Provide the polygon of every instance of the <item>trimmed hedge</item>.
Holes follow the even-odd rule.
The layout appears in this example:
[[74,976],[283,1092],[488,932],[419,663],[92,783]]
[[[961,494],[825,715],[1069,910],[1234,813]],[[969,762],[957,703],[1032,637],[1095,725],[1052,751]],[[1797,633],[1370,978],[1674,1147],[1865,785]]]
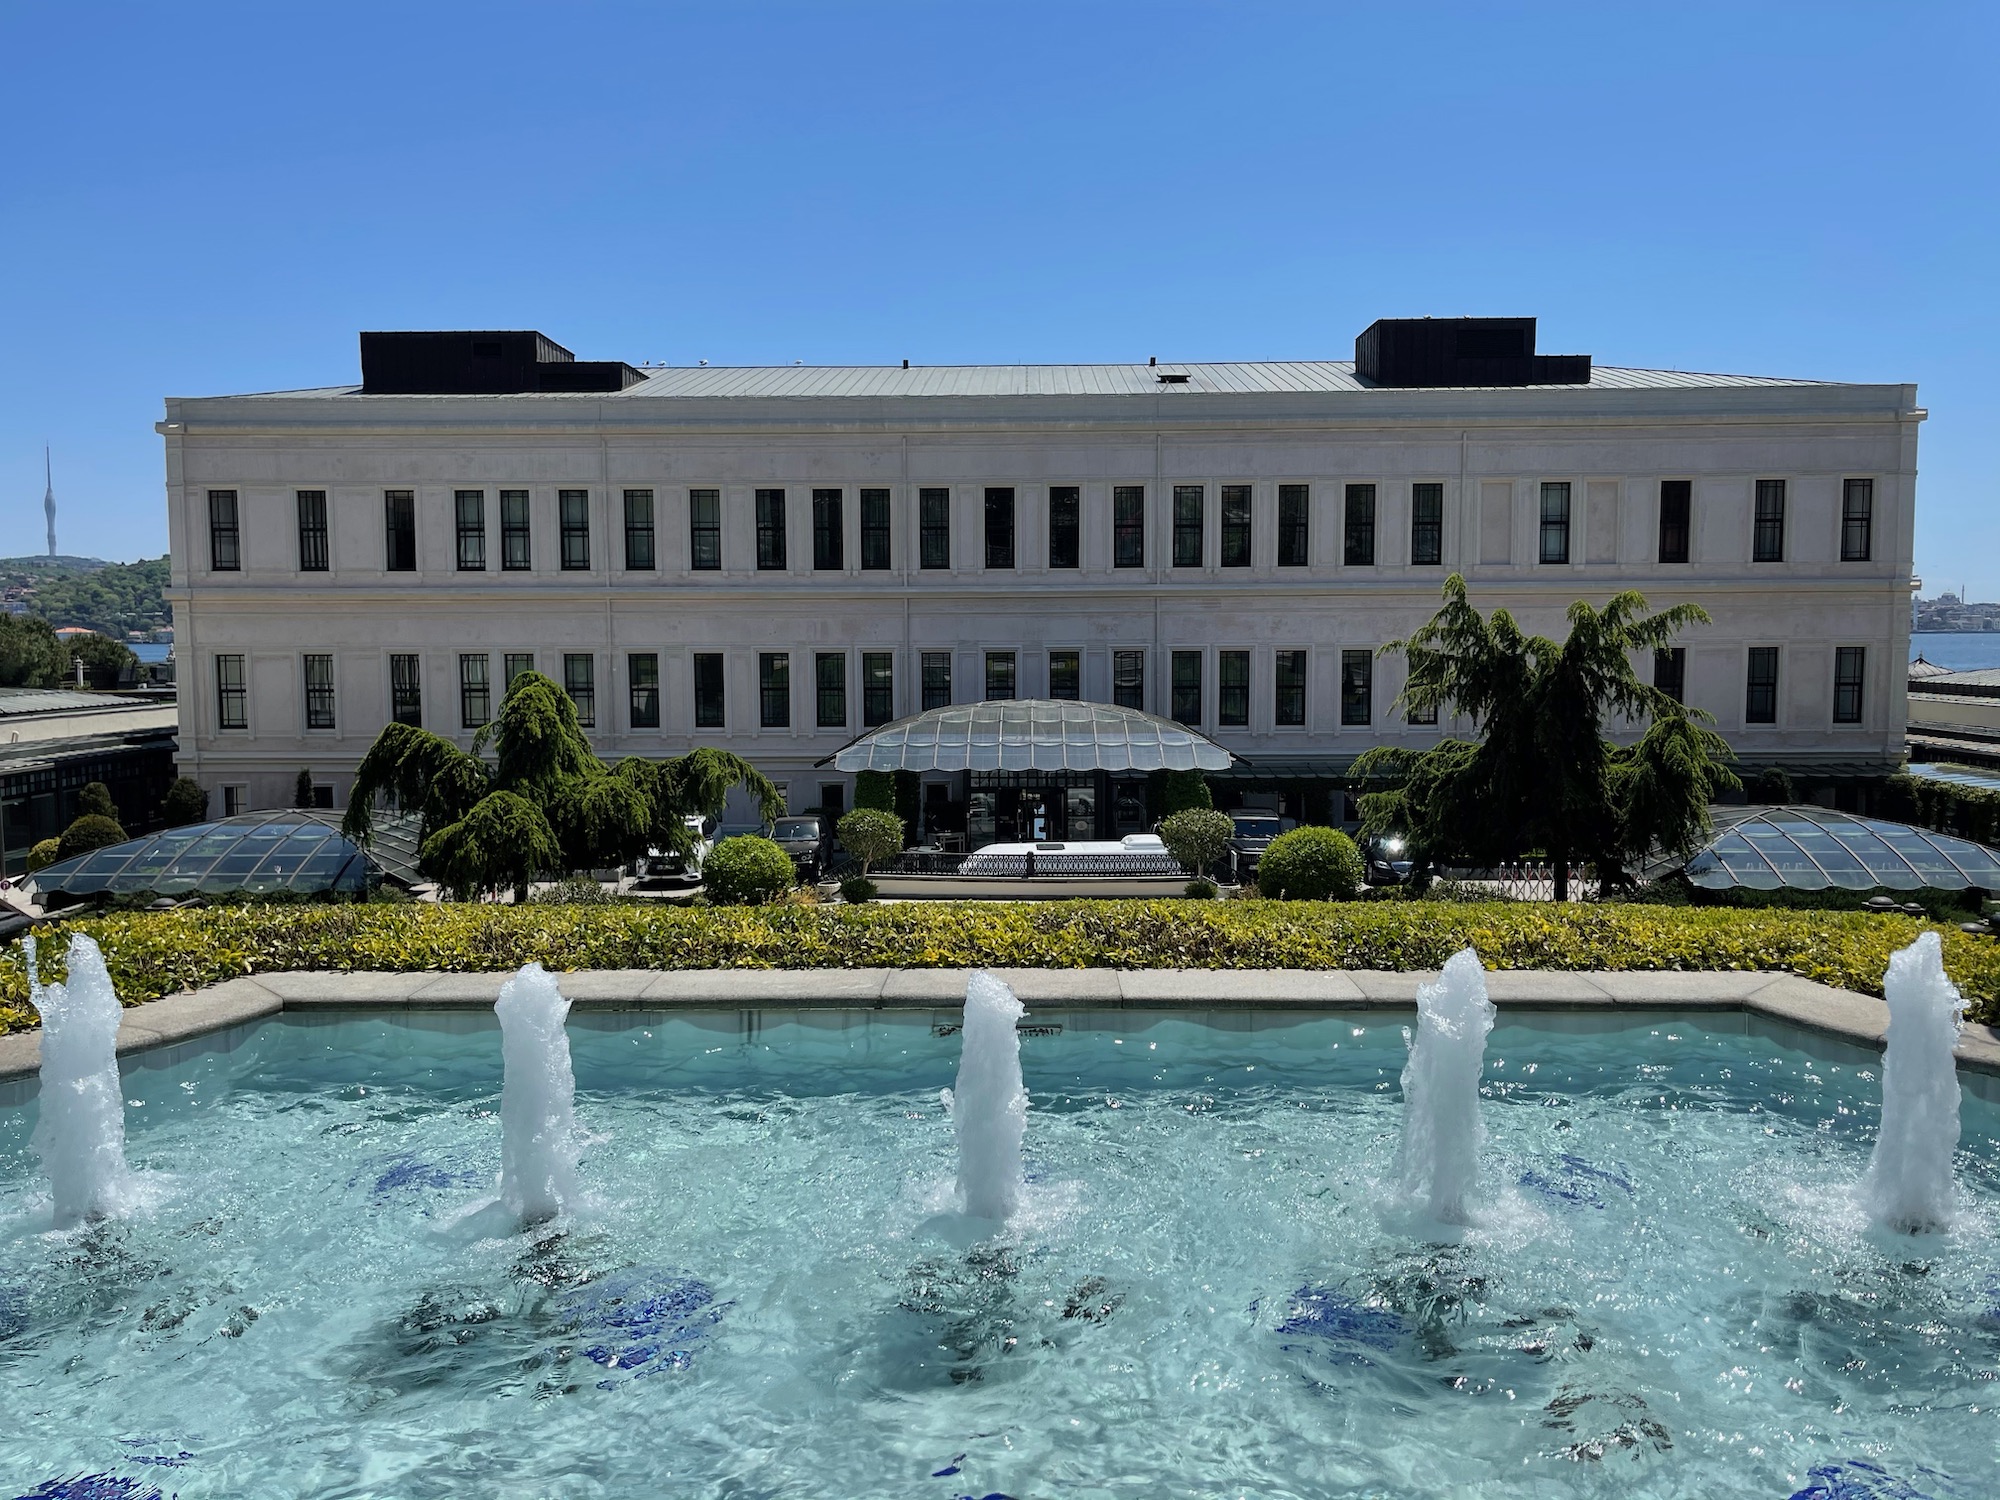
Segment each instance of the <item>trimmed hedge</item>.
[[1989,846],[2000,845],[2000,791],[1898,773],[1885,779],[1881,815],[1894,820],[1916,824],[1942,833],[1959,836]]
[[[538,960],[553,969],[907,967],[1434,969],[1468,942],[1497,969],[1771,970],[1878,994],[1889,955],[1930,925],[1902,915],[1585,904],[1401,902],[1164,902],[978,903],[663,909],[647,905],[254,905],[108,914],[42,929],[45,977],[59,977],[69,930],[96,937],[127,1004],[258,972],[287,970],[494,971]],[[1974,1020],[2000,1020],[2000,942],[1942,927],[1947,970],[1971,1001]],[[16,942],[0,950],[0,1031],[32,1026],[21,948]]]

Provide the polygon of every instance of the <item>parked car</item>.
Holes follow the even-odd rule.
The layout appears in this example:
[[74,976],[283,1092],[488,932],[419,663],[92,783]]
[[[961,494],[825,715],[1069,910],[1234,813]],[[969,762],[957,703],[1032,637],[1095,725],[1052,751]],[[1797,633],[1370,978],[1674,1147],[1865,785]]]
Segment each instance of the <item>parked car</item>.
[[1407,838],[1398,832],[1371,836],[1362,841],[1365,880],[1368,884],[1380,886],[1404,884],[1412,877],[1415,867]]
[[817,881],[825,862],[825,828],[819,815],[784,816],[777,821],[771,838],[791,857],[801,882]]
[[1294,820],[1281,817],[1274,812],[1250,810],[1230,813],[1234,829],[1229,844],[1236,880],[1247,883],[1253,881],[1263,852],[1278,835],[1296,825]]
[[649,848],[646,854],[637,861],[634,873],[640,880],[661,882],[674,881],[690,884],[699,882],[703,865],[713,845],[709,820],[699,815],[687,815],[684,821],[689,833],[690,847],[686,852]]

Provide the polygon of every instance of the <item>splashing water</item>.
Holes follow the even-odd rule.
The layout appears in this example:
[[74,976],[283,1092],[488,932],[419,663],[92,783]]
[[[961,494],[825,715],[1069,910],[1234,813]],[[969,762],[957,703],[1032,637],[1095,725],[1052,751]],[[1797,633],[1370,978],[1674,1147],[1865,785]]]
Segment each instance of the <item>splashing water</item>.
[[1910,946],[1892,955],[1883,986],[1891,1017],[1882,1071],[1882,1116],[1874,1152],[1861,1188],[1864,1202],[1876,1224],[1898,1233],[1940,1229],[1949,1223],[1953,1209],[1952,1158],[1960,1137],[1960,1091],[1954,1056],[1965,1002],[1944,972],[1939,934],[1926,931]]
[[1028,1100],[1021,1070],[1017,1025],[1025,1009],[1005,983],[982,971],[969,977],[964,1013],[961,1062],[950,1103],[959,1151],[958,1188],[964,1213],[971,1218],[1006,1220],[1019,1206],[1023,1177],[1021,1154]]
[[579,1149],[574,1110],[574,1080],[565,1023],[569,1007],[555,980],[537,963],[527,964],[505,983],[494,1007],[502,1028],[504,1076],[501,1109],[503,1138],[500,1200],[503,1207],[525,1224],[545,1220],[577,1204],[580,1197],[577,1175]]
[[1470,946],[1448,959],[1438,980],[1418,986],[1419,1024],[1401,1080],[1404,1093],[1404,1124],[1395,1171],[1404,1199],[1441,1223],[1467,1224],[1467,1197],[1476,1181],[1484,1135],[1478,1091],[1487,1036],[1496,1018],[1477,953]]
[[122,1010],[100,950],[94,940],[78,934],[69,943],[67,983],[41,985],[37,971],[35,938],[23,940],[30,976],[30,999],[41,1018],[39,1120],[32,1139],[52,1188],[54,1220],[59,1228],[118,1212],[130,1205],[131,1176],[124,1157],[124,1100],[115,1049]]

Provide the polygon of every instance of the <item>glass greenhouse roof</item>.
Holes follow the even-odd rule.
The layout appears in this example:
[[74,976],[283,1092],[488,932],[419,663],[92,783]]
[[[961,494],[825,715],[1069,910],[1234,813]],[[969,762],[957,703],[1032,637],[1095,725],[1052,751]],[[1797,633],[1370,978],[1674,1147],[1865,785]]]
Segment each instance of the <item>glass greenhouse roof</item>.
[[830,758],[838,770],[1107,771],[1195,770],[1220,771],[1230,767],[1232,754],[1188,727],[1133,710],[1100,703],[1016,699],[947,706],[906,718],[866,734]]
[[48,865],[30,877],[44,896],[152,893],[163,896],[205,894],[338,893],[358,896],[380,881],[383,870],[400,875],[395,854],[386,847],[367,852],[340,833],[335,816],[306,809],[250,813],[164,830]]
[[1704,888],[1913,889],[1926,886],[1955,890],[1973,887],[2000,891],[2000,853],[1969,841],[1905,825],[1807,806],[1724,809],[1715,815],[1719,834],[1687,863],[1684,871],[1693,883]]

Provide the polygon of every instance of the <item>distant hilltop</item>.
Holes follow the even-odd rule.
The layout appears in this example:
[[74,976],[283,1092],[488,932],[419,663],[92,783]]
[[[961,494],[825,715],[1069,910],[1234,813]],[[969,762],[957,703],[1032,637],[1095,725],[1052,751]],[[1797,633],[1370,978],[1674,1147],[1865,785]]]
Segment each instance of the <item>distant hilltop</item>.
[[0,559],[0,572],[36,572],[64,574],[93,572],[112,565],[105,559],[65,555],[49,556],[35,555]]

